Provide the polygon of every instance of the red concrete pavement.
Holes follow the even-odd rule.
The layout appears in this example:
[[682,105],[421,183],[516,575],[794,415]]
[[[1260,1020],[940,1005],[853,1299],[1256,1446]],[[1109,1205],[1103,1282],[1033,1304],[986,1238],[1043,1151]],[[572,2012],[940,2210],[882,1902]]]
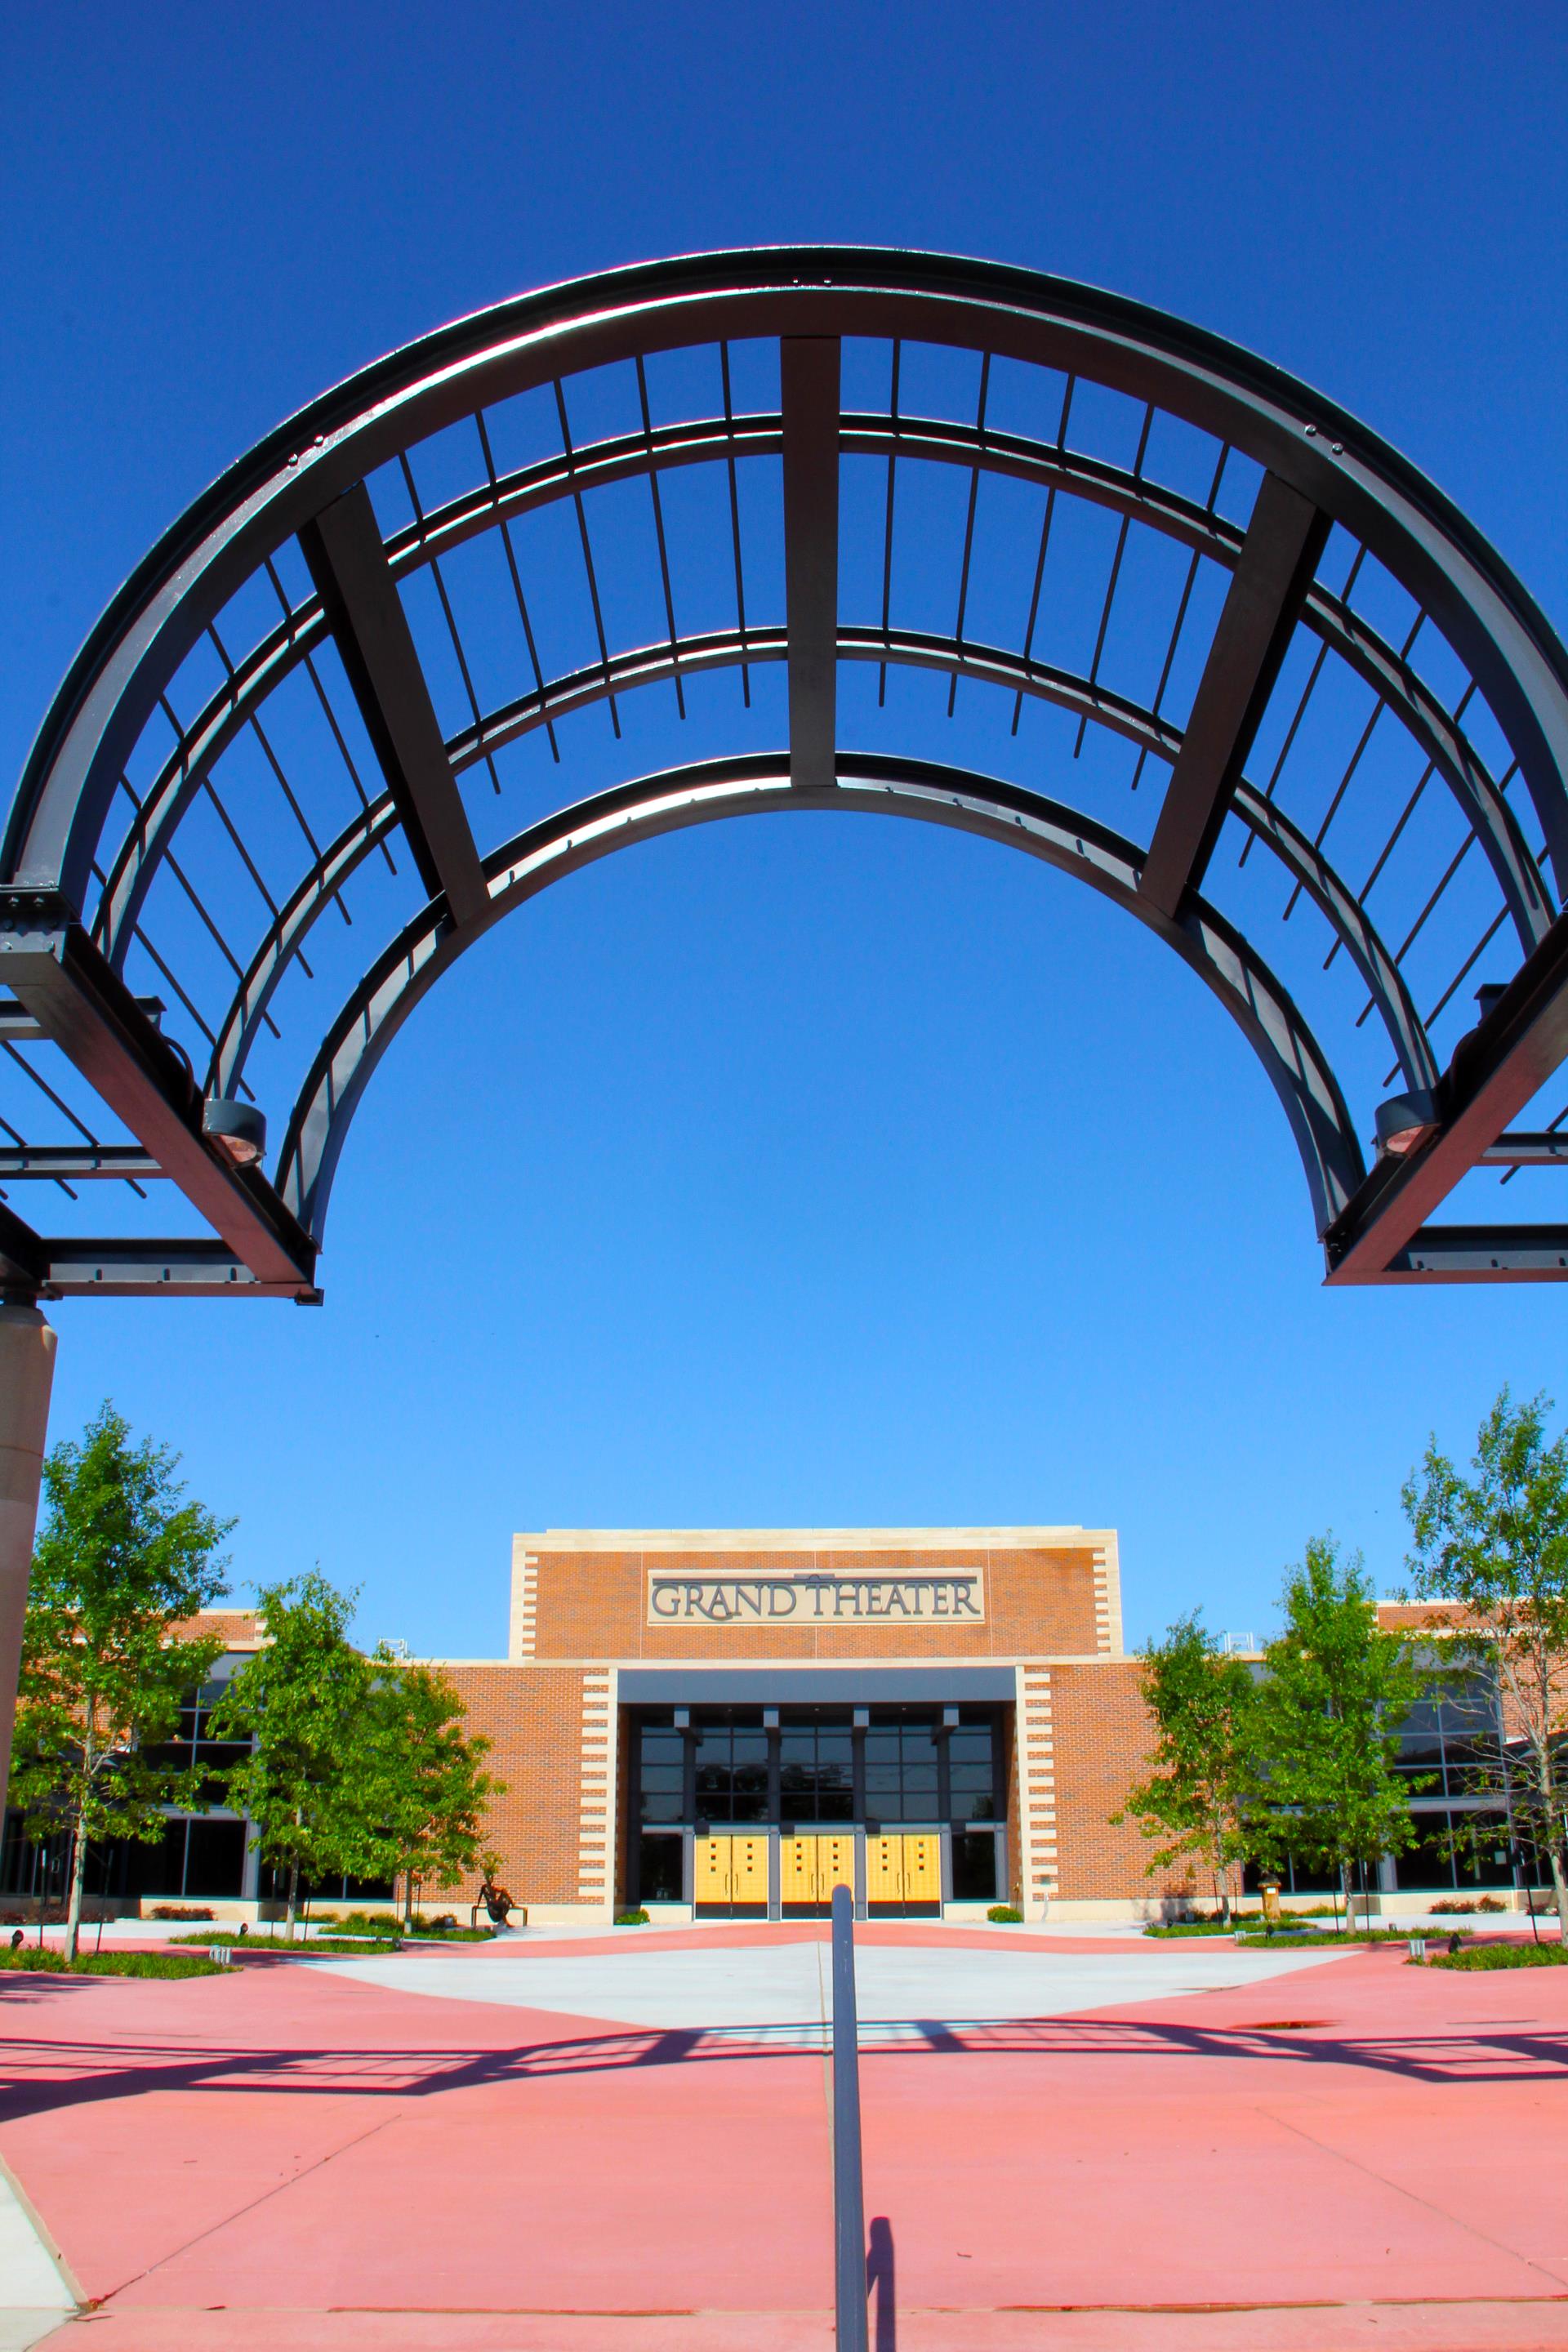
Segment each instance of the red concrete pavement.
[[[609,2344],[647,2352],[788,2352],[831,2343],[826,2071],[821,2056],[618,2027],[591,2014],[595,1943],[584,1944],[582,2018],[391,1992],[287,1964],[182,1983],[0,1978],[0,2147],[98,2308],[49,2340],[62,2348],[89,2326],[106,2352],[601,2352]],[[1384,1948],[1242,1990],[949,2033],[863,2055],[868,2210],[879,2276],[878,2352],[1309,2352],[1375,2345],[1398,2352],[1568,2348],[1568,1969],[1495,1976],[1415,1970]],[[714,1930],[702,1941],[757,1941],[765,1930]],[[947,1941],[909,1927],[872,1939]]]

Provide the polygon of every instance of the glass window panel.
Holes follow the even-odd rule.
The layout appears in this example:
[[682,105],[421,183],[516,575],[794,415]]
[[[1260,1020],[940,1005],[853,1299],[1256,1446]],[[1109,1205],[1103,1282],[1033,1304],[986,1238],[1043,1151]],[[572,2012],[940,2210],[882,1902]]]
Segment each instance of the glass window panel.
[[868,1799],[873,1794],[896,1793],[900,1786],[900,1773],[896,1764],[872,1763],[868,1759],[865,1776]]
[[996,1895],[995,1842],[994,1834],[965,1834],[952,1839],[952,1875],[954,1898],[963,1900],[994,1900]]
[[876,1763],[896,1762],[900,1753],[900,1736],[896,1729],[872,1727],[865,1733],[865,1752],[868,1764]]
[[988,1791],[954,1791],[952,1800],[952,1816],[956,1821],[987,1821],[994,1818],[994,1797]]
[[993,1775],[989,1761],[983,1764],[955,1763],[950,1767],[951,1784],[954,1790],[991,1790]]
[[953,1763],[983,1763],[989,1767],[992,1757],[992,1738],[989,1730],[958,1728],[949,1735],[949,1756]]
[[837,1764],[848,1768],[852,1762],[853,1738],[849,1732],[819,1731],[817,1738],[817,1755],[819,1762]]
[[649,1766],[645,1762],[640,1775],[644,1791],[658,1790],[679,1792],[683,1784],[684,1775],[680,1766]]
[[836,1788],[820,1790],[817,1800],[816,1818],[820,1821],[847,1821],[852,1818],[852,1790],[847,1787],[841,1790]]
[[933,1761],[928,1765],[923,1763],[913,1765],[906,1762],[901,1776],[904,1789],[908,1791],[928,1792],[934,1795],[938,1785],[937,1765]]
[[640,1799],[640,1817],[646,1821],[679,1821],[683,1814],[683,1801],[679,1790],[672,1792],[655,1792],[645,1789]]
[[1396,1884],[1400,1889],[1421,1888],[1451,1888],[1454,1885],[1453,1859],[1446,1815],[1416,1816],[1417,1840],[1395,1859]]
[[1481,1815],[1460,1813],[1451,1816],[1457,1881],[1462,1885],[1477,1887],[1508,1886],[1512,1885],[1512,1869],[1509,1853],[1507,1822]]
[[642,1735],[641,1751],[644,1763],[679,1763],[682,1758],[683,1736],[678,1732],[659,1730],[645,1730]]
[[934,1731],[929,1727],[906,1727],[902,1730],[901,1743],[903,1759],[907,1766],[910,1762],[935,1762],[937,1751]]
[[185,1855],[185,1893],[189,1895],[238,1895],[245,1874],[245,1823],[240,1821],[192,1821],[191,1825],[191,1848]]
[[765,1766],[767,1755],[767,1735],[762,1731],[740,1730],[733,1734],[733,1760],[736,1765]]
[[680,1837],[666,1835],[642,1836],[638,1847],[640,1900],[681,1900],[683,1893],[682,1875],[683,1846]]

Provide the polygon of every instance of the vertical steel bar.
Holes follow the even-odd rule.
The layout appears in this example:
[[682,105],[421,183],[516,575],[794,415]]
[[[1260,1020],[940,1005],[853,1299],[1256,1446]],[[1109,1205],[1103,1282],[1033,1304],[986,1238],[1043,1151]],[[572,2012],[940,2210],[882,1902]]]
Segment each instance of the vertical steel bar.
[[8,1780],[16,1699],[55,1358],[56,1333],[28,1299],[0,1301],[0,1788]]
[[838,2352],[868,2352],[868,2297],[858,2053],[858,2027],[853,1932],[855,1902],[850,1887],[838,1885],[832,1895],[832,1961],[833,2142],[836,2258],[836,2343]]

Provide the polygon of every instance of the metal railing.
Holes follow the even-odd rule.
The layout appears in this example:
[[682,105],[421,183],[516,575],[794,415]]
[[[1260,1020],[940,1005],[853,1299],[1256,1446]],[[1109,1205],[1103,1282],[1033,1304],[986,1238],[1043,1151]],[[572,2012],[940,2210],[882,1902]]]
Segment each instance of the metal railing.
[[848,1886],[839,1885],[832,1895],[833,2181],[836,2265],[836,2343],[838,2352],[868,2352],[868,2284],[862,2162],[854,1940],[854,1897]]

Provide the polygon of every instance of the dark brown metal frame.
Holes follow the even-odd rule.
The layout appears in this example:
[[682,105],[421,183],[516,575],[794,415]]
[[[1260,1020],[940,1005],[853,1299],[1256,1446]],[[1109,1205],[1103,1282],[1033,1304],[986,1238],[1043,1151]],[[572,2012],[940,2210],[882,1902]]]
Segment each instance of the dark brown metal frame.
[[[1528,594],[1473,528],[1408,463],[1312,390],[1221,340],[1120,298],[1019,270],[928,256],[818,248],[694,257],[544,290],[448,327],[369,368],[268,436],[198,499],[138,569],[89,636],[55,701],[19,787],[0,858],[0,1036],[46,1036],[68,1055],[134,1140],[0,1153],[0,1178],[170,1178],[214,1231],[211,1242],[69,1241],[41,1236],[0,1207],[0,1285],[10,1296],[158,1291],[310,1298],[332,1171],[368,1075],[412,1004],[475,937],[558,874],[653,832],[760,807],[868,807],[967,826],[1083,875],[1175,946],[1241,1022],[1289,1112],[1307,1171],[1331,1282],[1568,1277],[1568,1226],[1430,1226],[1428,1215],[1472,1167],[1554,1164],[1566,1149],[1553,1134],[1507,1131],[1568,1051],[1568,934],[1548,882],[1568,876],[1568,656]],[[1298,625],[1342,656],[1422,749],[1489,865],[1524,961],[1445,1069],[1360,895],[1244,771],[1266,704]],[[147,892],[214,761],[279,681],[332,641],[383,773],[355,822],[321,850],[243,963],[198,906],[238,977],[202,1086],[120,975]],[[476,533],[558,498],[574,499],[597,614],[584,498],[595,487],[644,474],[653,488],[668,642],[621,652],[571,677],[544,677],[512,565],[535,674],[533,690],[444,741],[397,584]],[[1059,704],[1171,766],[1148,850],[1044,796],[947,767],[849,753],[837,741],[837,663],[921,664]],[[788,749],[677,771],[595,796],[481,856],[458,779],[516,735],[652,679],[771,660],[788,664]],[[1221,824],[1234,814],[1312,898],[1364,978],[1407,1087],[1431,1098],[1430,1132],[1412,1153],[1366,1168],[1330,1062],[1257,950],[1201,895]],[[204,1103],[234,1096],[279,978],[362,859],[402,835],[429,903],[369,970],[330,1028],[289,1119],[275,1180],[233,1164],[203,1124]],[[976,485],[983,470],[1034,481],[1119,511],[1122,530],[1089,676],[1057,671],[1024,652],[976,644],[964,631]],[[889,563],[895,467],[916,458],[968,467],[970,499],[956,624],[948,636],[882,626],[851,627],[838,613],[840,458],[853,453],[887,458]],[[1130,519],[1225,565],[1230,583],[1185,729],[1119,697],[1098,676]],[[145,793],[126,839],[98,866],[125,763],[180,663],[236,592],[296,539],[316,592],[239,660]],[[1539,859],[1454,710],[1318,574],[1325,541],[1337,522],[1405,588],[1458,655],[1507,740],[1544,844]],[[658,481],[662,469],[703,461],[729,466],[739,627],[700,637],[677,632]],[[976,422],[842,413],[840,341],[848,335],[950,345],[984,355]],[[489,481],[384,539],[364,477],[444,425],[479,419]],[[1263,469],[1247,528],[1143,477],[1143,452],[1156,408],[1198,426]],[[735,461],[783,457],[786,609],[782,625],[745,619]],[[652,353],[715,342],[726,352],[724,416],[653,426],[642,363]],[[984,393],[993,355],[1063,370],[1068,384],[1055,445],[990,429]],[[642,434],[573,447],[561,381],[615,359],[637,362]],[[484,407],[524,389],[553,385],[563,422],[562,457],[500,476],[483,432]],[[1142,442],[1131,471],[1068,446],[1072,386],[1089,380],[1148,404]],[[729,399],[728,342],[757,335],[779,341],[780,414],[738,417]]]

